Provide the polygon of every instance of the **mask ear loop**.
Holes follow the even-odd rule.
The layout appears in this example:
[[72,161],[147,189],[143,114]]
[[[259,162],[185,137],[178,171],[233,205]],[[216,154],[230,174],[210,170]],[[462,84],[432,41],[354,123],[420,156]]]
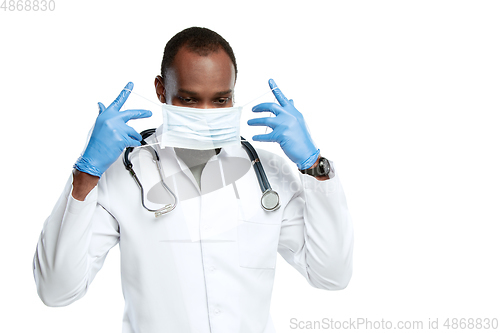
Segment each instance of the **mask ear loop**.
[[276,88],[273,88],[269,91],[268,91],[261,95],[244,104],[242,107],[244,107],[261,98],[265,96],[276,89],[278,89],[278,87],[274,87]]
[[[244,107],[261,98],[265,96],[271,92],[276,89],[278,89],[278,87],[276,87],[272,89],[257,97],[242,105],[242,107]],[[132,90],[125,88],[124,90],[130,91],[132,93],[154,104],[158,106],[162,107],[162,104],[158,104],[157,102],[153,101],[146,97],[145,97],[138,93]]]
[[150,98],[145,97],[138,93],[132,90],[125,88],[124,90],[130,91],[132,93],[152,103],[158,106],[162,107],[162,104],[158,104],[158,103],[149,99]]
[[[269,91],[266,92],[259,96],[244,104],[242,107],[244,107],[261,98],[265,96],[271,92],[272,92],[276,89],[278,89],[278,87],[274,87],[276,88],[273,88]],[[270,128],[266,126],[265,133],[263,134],[267,134],[268,128]],[[276,101],[276,98],[275,99]]]
[[[132,90],[125,88],[124,90],[130,91],[132,93],[160,107],[162,107],[162,104],[160,104]],[[161,144],[158,142],[153,142],[155,143],[145,144],[141,145],[141,148],[144,147],[152,146]],[[156,138],[156,132],[155,134],[155,140]]]

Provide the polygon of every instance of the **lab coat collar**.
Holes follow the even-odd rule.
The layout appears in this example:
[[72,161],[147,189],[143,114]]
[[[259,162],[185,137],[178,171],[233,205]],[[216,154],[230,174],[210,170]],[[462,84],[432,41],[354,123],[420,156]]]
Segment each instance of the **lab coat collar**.
[[[201,196],[201,191],[196,180],[195,179],[191,171],[185,162],[176,153],[174,147],[166,147],[162,149],[169,156],[174,157],[177,163],[178,168],[187,176],[193,184],[196,189]],[[207,162],[207,164],[212,161],[217,160],[221,163],[220,160],[230,156],[229,150],[233,149],[236,145],[225,148],[221,148],[220,152],[211,157]],[[162,131],[162,124],[155,130],[155,137],[153,140],[156,142],[161,142],[157,139]],[[225,175],[220,175],[223,177]]]

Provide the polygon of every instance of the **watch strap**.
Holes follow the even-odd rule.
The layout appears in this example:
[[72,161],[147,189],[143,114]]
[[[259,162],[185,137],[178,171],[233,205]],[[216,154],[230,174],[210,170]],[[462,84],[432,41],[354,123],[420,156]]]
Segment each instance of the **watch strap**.
[[301,173],[310,175],[315,177],[318,176],[323,176],[328,174],[330,170],[330,165],[328,160],[324,157],[320,157],[319,160],[318,164],[313,168],[305,169],[304,170],[298,169]]

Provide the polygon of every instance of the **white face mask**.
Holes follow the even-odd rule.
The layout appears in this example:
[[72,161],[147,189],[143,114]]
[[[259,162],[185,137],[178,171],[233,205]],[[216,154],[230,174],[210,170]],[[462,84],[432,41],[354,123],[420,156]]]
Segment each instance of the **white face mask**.
[[[277,87],[270,90],[249,102],[238,107],[204,109],[174,106],[167,104],[161,104],[163,115],[163,124],[160,131],[156,133],[161,148],[167,147],[175,147],[191,149],[205,150],[225,147],[231,145],[240,143],[240,119],[243,108],[258,99],[272,92]],[[133,91],[129,90],[134,94],[155,104],[160,105]]]
[[163,124],[160,143],[161,148],[167,147],[175,147],[193,149],[205,150],[224,147],[240,143],[240,119],[243,106],[236,107],[204,109],[174,106],[172,105],[162,104],[163,118]]

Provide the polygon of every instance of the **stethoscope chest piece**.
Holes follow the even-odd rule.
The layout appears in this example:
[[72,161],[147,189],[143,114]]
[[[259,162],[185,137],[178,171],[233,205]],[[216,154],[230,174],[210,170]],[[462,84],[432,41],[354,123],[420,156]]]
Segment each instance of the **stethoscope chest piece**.
[[279,197],[278,193],[272,189],[259,158],[257,153],[250,143],[241,136],[241,142],[243,147],[247,153],[250,159],[252,165],[254,169],[262,192],[261,201],[261,206],[264,210],[269,211],[273,211],[277,210],[280,206]]
[[279,197],[278,193],[271,189],[267,189],[262,195],[261,200],[261,205],[264,210],[269,211],[273,211],[279,209],[280,206]]

